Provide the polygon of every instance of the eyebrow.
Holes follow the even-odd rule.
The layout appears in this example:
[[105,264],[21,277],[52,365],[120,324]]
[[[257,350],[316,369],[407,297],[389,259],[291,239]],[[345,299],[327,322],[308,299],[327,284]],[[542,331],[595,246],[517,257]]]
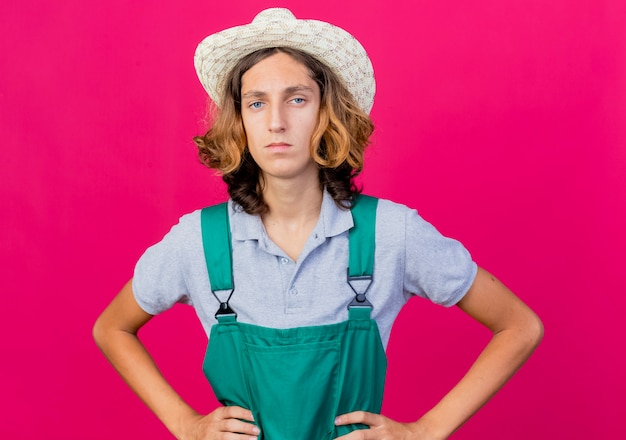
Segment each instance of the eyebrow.
[[[297,85],[295,86],[291,86],[284,89],[283,92],[284,95],[289,95],[294,93],[303,92],[307,92],[311,93],[315,91],[312,87],[303,85]],[[241,95],[242,99],[246,99],[255,98],[266,97],[267,93],[262,91],[256,90],[251,90]]]

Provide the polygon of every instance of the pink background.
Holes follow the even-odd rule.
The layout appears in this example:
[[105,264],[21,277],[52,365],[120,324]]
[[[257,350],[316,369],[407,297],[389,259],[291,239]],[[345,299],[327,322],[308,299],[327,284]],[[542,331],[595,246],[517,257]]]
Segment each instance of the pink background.
[[[544,343],[514,379],[454,437],[460,439],[621,438],[626,388],[624,352],[626,181],[626,3],[622,0],[497,0],[318,1],[310,2],[283,1],[300,17],[325,19],[352,31],[370,52],[379,85],[372,115],[377,127],[364,175],[366,192],[412,205],[443,232],[464,241],[478,263],[493,272],[537,311],[547,327]],[[2,343],[0,370],[0,438],[35,439],[165,439],[171,437],[108,365],[91,340],[91,324],[132,273],[134,263],[146,247],[160,239],[181,214],[225,198],[221,182],[198,163],[191,137],[203,131],[206,97],[193,71],[192,58],[196,44],[209,33],[251,20],[257,11],[276,2],[145,1],[5,0],[0,4],[0,257],[2,261],[0,324]],[[396,325],[389,349],[390,367],[384,413],[407,422],[421,414],[458,380],[489,335],[455,309],[446,310],[418,300],[409,303]],[[191,309],[181,306],[150,323],[143,336],[169,380],[199,410],[208,411],[216,404],[200,367],[206,340]]]

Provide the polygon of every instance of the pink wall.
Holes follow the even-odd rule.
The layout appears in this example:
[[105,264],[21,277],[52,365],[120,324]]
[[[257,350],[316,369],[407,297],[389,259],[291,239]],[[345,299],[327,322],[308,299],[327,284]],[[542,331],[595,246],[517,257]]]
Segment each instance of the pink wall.
[[[567,0],[336,1],[284,2],[299,16],[325,19],[351,30],[371,53],[379,83],[373,115],[377,128],[365,175],[367,192],[413,205],[443,232],[461,239],[481,265],[495,273],[542,316],[547,330],[543,345],[509,385],[454,437],[460,439],[617,438],[623,431],[625,380],[624,340],[626,213],[626,9],[622,0]],[[170,438],[164,429],[124,385],[97,350],[89,334],[94,319],[132,273],[134,262],[145,248],[160,238],[181,214],[224,198],[221,183],[197,163],[191,137],[201,131],[206,98],[192,68],[194,46],[208,33],[251,19],[268,1],[209,2],[203,1],[124,2],[8,0],[0,4],[0,257],[2,261],[0,324],[2,359],[0,366],[0,438],[99,439]],[[412,301],[396,325],[389,350],[391,366],[384,411],[405,421],[419,416],[461,375],[488,335],[457,311]],[[191,310],[181,306],[150,324],[143,334],[167,377],[198,409],[209,410],[215,402],[199,368],[206,340]]]

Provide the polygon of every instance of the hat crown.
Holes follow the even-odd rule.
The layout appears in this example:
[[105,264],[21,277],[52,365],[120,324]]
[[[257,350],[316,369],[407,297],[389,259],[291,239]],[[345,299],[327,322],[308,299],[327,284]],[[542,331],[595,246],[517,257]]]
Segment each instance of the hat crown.
[[285,8],[269,8],[258,13],[255,17],[252,22],[254,24],[260,24],[270,22],[276,22],[295,21],[296,18],[291,11]]
[[232,27],[208,36],[198,45],[194,58],[194,64],[199,78],[212,100],[221,107],[220,101],[226,90],[228,74],[242,58],[258,50],[276,47],[289,47],[309,54],[325,64],[338,75],[359,106],[364,112],[369,113],[372,107],[375,90],[374,72],[369,58],[365,50],[355,38],[340,27],[322,21],[307,19],[297,19],[291,11],[285,8],[271,8],[259,12],[250,24]]

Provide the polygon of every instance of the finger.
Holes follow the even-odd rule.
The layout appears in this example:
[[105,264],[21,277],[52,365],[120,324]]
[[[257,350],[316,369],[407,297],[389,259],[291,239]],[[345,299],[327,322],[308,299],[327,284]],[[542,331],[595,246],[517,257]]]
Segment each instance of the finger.
[[223,435],[219,437],[222,440],[258,440],[258,438],[256,435],[252,436],[246,434],[228,433],[223,433]]
[[219,414],[222,419],[239,419],[249,421],[254,421],[253,413],[249,410],[238,406],[226,406],[221,408],[220,414]]
[[335,420],[335,425],[341,425],[354,424],[358,423],[363,424],[370,426],[373,426],[379,423],[380,415],[363,411],[357,411],[349,413],[338,416]]
[[355,430],[345,435],[336,438],[335,440],[375,440],[376,438],[372,433],[373,431],[366,429],[358,429],[360,430]]
[[223,421],[221,425],[221,431],[231,433],[243,434],[251,436],[257,436],[260,432],[259,428],[255,425],[238,419],[231,418]]

